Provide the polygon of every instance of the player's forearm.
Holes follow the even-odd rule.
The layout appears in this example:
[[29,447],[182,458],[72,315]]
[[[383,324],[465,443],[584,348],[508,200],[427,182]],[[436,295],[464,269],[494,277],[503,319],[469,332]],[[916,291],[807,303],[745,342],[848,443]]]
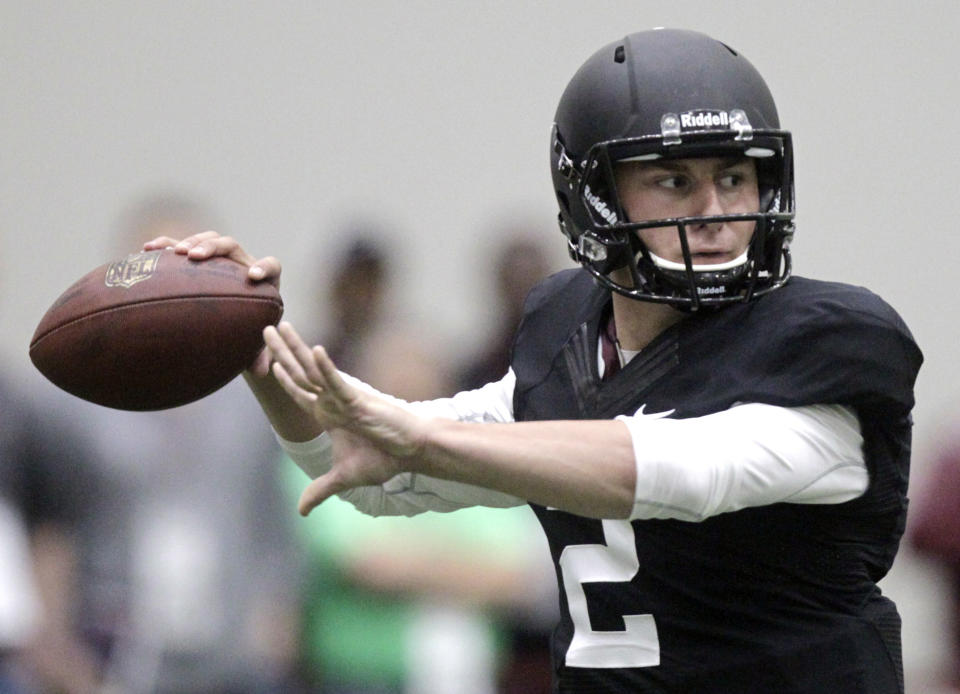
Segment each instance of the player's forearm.
[[476,424],[432,419],[423,437],[421,451],[409,465],[415,472],[489,488],[517,496],[542,505],[586,516],[605,518],[627,518],[633,505],[636,475],[633,446],[627,426],[617,421],[561,421],[500,424]]

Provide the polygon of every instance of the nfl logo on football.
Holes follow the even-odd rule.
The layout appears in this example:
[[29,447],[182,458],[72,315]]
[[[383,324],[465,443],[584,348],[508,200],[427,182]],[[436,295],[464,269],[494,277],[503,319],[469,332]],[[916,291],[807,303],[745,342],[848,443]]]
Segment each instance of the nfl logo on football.
[[105,277],[105,286],[128,288],[139,282],[149,278],[154,273],[160,257],[161,251],[153,251],[133,254],[124,259],[110,264],[107,269]]

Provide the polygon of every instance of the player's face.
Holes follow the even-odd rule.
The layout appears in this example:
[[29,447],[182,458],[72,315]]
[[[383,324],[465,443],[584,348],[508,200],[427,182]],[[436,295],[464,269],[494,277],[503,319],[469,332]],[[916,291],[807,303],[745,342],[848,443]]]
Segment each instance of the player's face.
[[[741,156],[733,158],[696,158],[639,162],[625,162],[617,165],[617,187],[622,206],[631,223],[666,218],[753,213],[759,210],[759,192],[755,162],[749,158]],[[734,260],[745,252],[751,239],[756,223],[752,221],[737,221],[694,224],[687,226],[687,238],[694,265],[710,265]],[[683,263],[680,239],[676,227],[643,229],[637,232],[648,249],[657,256],[675,262]]]

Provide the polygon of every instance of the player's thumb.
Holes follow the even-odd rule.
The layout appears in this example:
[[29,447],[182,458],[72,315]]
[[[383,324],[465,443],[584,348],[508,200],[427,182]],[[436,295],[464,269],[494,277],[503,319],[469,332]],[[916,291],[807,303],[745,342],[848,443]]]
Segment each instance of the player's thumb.
[[315,508],[328,498],[334,494],[336,490],[333,484],[333,477],[330,472],[315,479],[305,488],[300,497],[298,504],[298,511],[302,516],[306,516]]

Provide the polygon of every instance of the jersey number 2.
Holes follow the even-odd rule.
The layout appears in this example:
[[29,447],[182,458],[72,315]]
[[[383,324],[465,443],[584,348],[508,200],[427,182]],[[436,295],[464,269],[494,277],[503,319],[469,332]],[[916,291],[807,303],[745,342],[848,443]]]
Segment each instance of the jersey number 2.
[[574,629],[574,633],[565,658],[566,666],[585,668],[624,668],[657,666],[660,661],[659,641],[653,614],[621,615],[626,627],[624,631],[599,631],[592,629],[583,584],[590,582],[628,582],[636,575],[639,565],[633,528],[629,521],[603,520],[602,525],[606,544],[568,545],[561,554],[560,564],[566,596]]

